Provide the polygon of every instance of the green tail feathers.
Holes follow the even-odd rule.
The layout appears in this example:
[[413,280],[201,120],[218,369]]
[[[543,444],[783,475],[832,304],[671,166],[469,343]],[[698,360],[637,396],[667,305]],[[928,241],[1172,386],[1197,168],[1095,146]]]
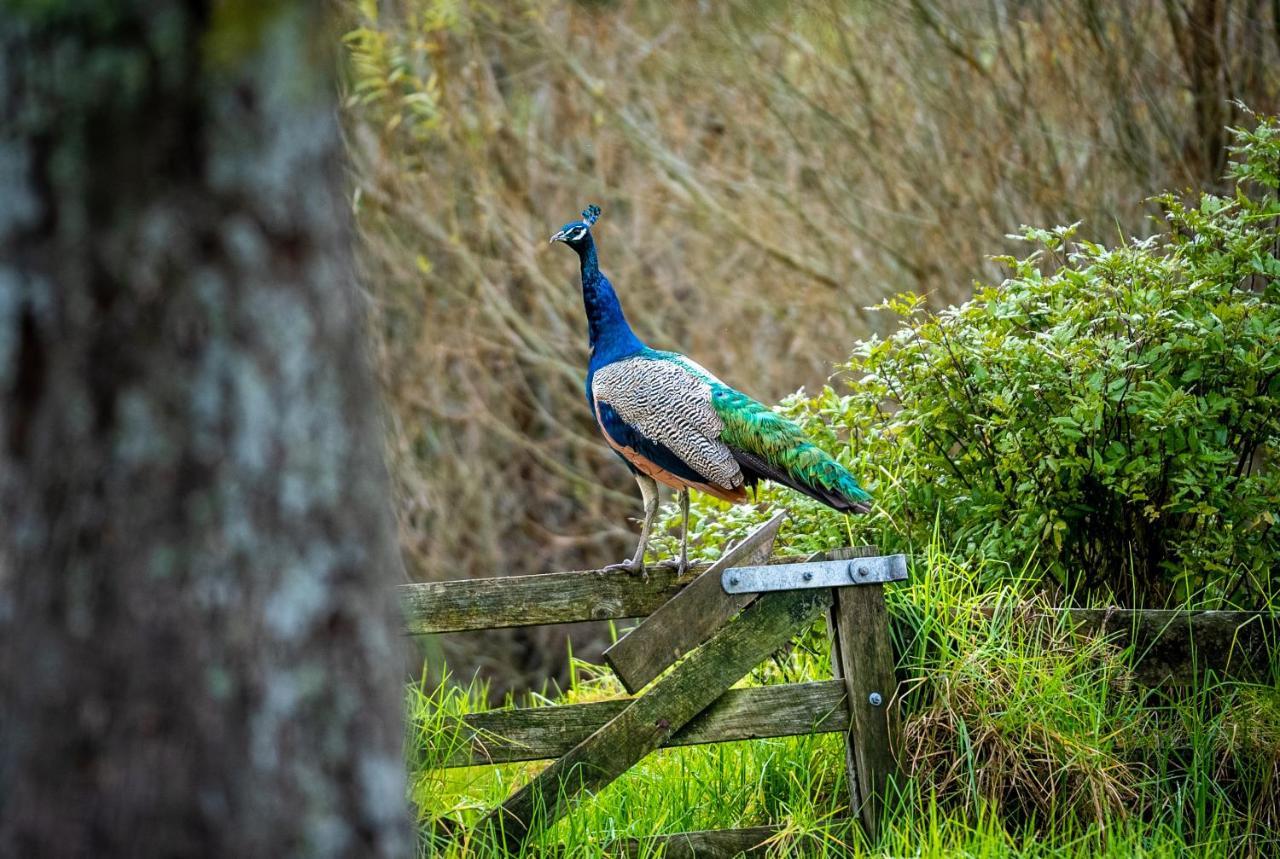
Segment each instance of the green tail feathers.
[[872,497],[858,485],[857,479],[824,451],[812,443],[797,425],[747,396],[722,384],[714,384],[712,404],[725,426],[720,439],[734,452],[748,478],[773,480],[790,487],[843,512],[868,512]]

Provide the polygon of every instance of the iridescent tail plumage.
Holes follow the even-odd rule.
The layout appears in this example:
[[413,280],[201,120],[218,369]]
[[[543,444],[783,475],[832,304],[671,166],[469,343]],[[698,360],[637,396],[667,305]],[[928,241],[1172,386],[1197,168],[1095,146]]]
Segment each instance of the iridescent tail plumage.
[[717,381],[712,390],[713,406],[725,426],[720,439],[727,445],[739,463],[748,484],[765,479],[785,485],[841,512],[864,513],[870,510],[871,496],[861,488],[855,477],[828,454],[810,441],[798,425],[743,394]]

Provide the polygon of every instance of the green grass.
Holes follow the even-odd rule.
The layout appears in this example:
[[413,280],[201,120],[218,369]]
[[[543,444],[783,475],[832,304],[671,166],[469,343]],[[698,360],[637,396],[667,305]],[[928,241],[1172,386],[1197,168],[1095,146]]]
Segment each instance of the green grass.
[[[991,564],[968,566],[934,544],[914,557],[911,581],[888,590],[904,684],[904,769],[908,775],[889,802],[880,843],[870,844],[858,827],[848,824],[843,742],[839,735],[771,739],[660,751],[531,841],[524,855],[538,856],[559,845],[571,856],[601,856],[608,840],[701,829],[783,824],[777,855],[816,856],[1268,856],[1280,850],[1280,678],[1262,686],[1207,680],[1200,689],[1158,693],[1135,686],[1129,673],[1132,655],[1098,640],[1081,637],[1040,608],[1031,571],[1014,571]],[[420,812],[424,856],[481,857],[502,855],[491,845],[467,838],[434,848],[429,835],[440,818],[469,827],[545,766],[545,762],[441,770],[437,766],[449,750],[451,717],[483,708],[484,689],[418,684],[409,689],[411,794]],[[758,668],[742,685],[829,678],[825,632],[820,624],[799,634],[794,647]],[[590,701],[624,694],[607,670],[576,660],[568,689],[529,697],[522,707]]]

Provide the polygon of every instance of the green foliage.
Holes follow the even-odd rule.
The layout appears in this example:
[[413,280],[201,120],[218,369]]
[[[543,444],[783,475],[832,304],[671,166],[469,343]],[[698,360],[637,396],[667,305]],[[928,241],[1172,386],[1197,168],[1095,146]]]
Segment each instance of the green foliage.
[[1106,829],[1159,800],[1157,790],[1139,788],[1148,770],[1140,754],[1153,723],[1144,700],[1131,685],[1130,654],[1097,637],[1078,632],[1065,615],[1048,611],[1044,599],[1033,596],[1036,578],[1029,570],[1016,571],[994,562],[964,562],[935,540],[919,551],[908,581],[887,591],[894,624],[900,676],[907,677],[902,768],[911,778],[906,787],[912,803],[938,805],[949,813],[977,817],[990,812],[1006,827],[1050,830],[1075,827]]
[[405,10],[405,20],[394,22],[399,31],[380,21],[378,5],[374,0],[359,0],[354,4],[359,24],[345,34],[344,39],[351,60],[348,73],[350,90],[345,102],[347,108],[362,108],[368,118],[378,121],[385,133],[403,132],[415,143],[428,139],[441,123],[439,75],[432,60],[441,40],[459,21],[456,4],[447,0],[431,0]]
[[[1280,586],[1280,468],[1280,232],[1280,122],[1264,117],[1253,131],[1234,131],[1233,196],[1202,195],[1192,206],[1169,194],[1159,198],[1169,229],[1148,239],[1126,239],[1113,248],[1074,239],[1076,228],[1024,229],[1022,237],[1042,247],[1026,259],[1002,258],[1012,274],[999,286],[979,286],[972,301],[933,314],[918,296],[899,296],[880,307],[901,319],[896,333],[860,342],[845,369],[852,380],[847,396],[830,389],[788,403],[786,409],[867,484],[878,505],[877,520],[855,523],[863,536],[890,546],[924,545],[934,529],[966,554],[1022,564],[1033,558],[1071,591],[1098,590],[1114,598],[1152,603],[1197,597],[1260,605]],[[819,545],[842,541],[839,520],[788,496],[797,529]]]

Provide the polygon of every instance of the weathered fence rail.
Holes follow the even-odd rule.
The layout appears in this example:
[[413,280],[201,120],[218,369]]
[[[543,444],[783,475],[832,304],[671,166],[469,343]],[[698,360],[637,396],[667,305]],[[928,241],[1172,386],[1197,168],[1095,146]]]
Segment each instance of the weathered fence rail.
[[[683,746],[818,733],[833,733],[847,730],[849,719],[842,682],[833,680],[731,690],[678,731],[662,747]],[[559,758],[627,708],[634,698],[567,705],[500,710],[468,715],[463,720],[463,730],[454,738],[453,749],[444,766],[453,767]]]
[[[649,568],[647,581],[621,572],[582,571],[410,584],[399,586],[407,633],[418,635],[646,617],[662,606],[711,565],[694,565],[682,579],[677,577],[673,566],[663,565]],[[795,563],[804,560],[803,556],[785,556],[768,559],[767,564]]]
[[1280,615],[1246,611],[1213,611],[1089,609],[1065,609],[1080,630],[1106,636],[1116,643],[1133,649],[1135,680],[1147,686],[1185,685],[1211,671],[1222,677],[1240,679],[1264,679],[1271,670],[1275,653],[1280,652]]
[[[588,571],[400,585],[406,632],[419,635],[589,621],[632,619],[649,615],[676,594],[683,586],[671,569],[659,567],[646,583],[620,573],[603,575]],[[1268,669],[1270,657],[1280,643],[1280,615],[1244,611],[1068,608],[1051,610],[1069,616],[1083,630],[1105,635],[1120,646],[1134,648],[1136,680],[1147,686],[1188,683],[1208,670],[1236,679],[1262,675]],[[796,563],[799,556],[772,558],[771,564]],[[706,570],[706,565],[695,568],[693,574]]]

